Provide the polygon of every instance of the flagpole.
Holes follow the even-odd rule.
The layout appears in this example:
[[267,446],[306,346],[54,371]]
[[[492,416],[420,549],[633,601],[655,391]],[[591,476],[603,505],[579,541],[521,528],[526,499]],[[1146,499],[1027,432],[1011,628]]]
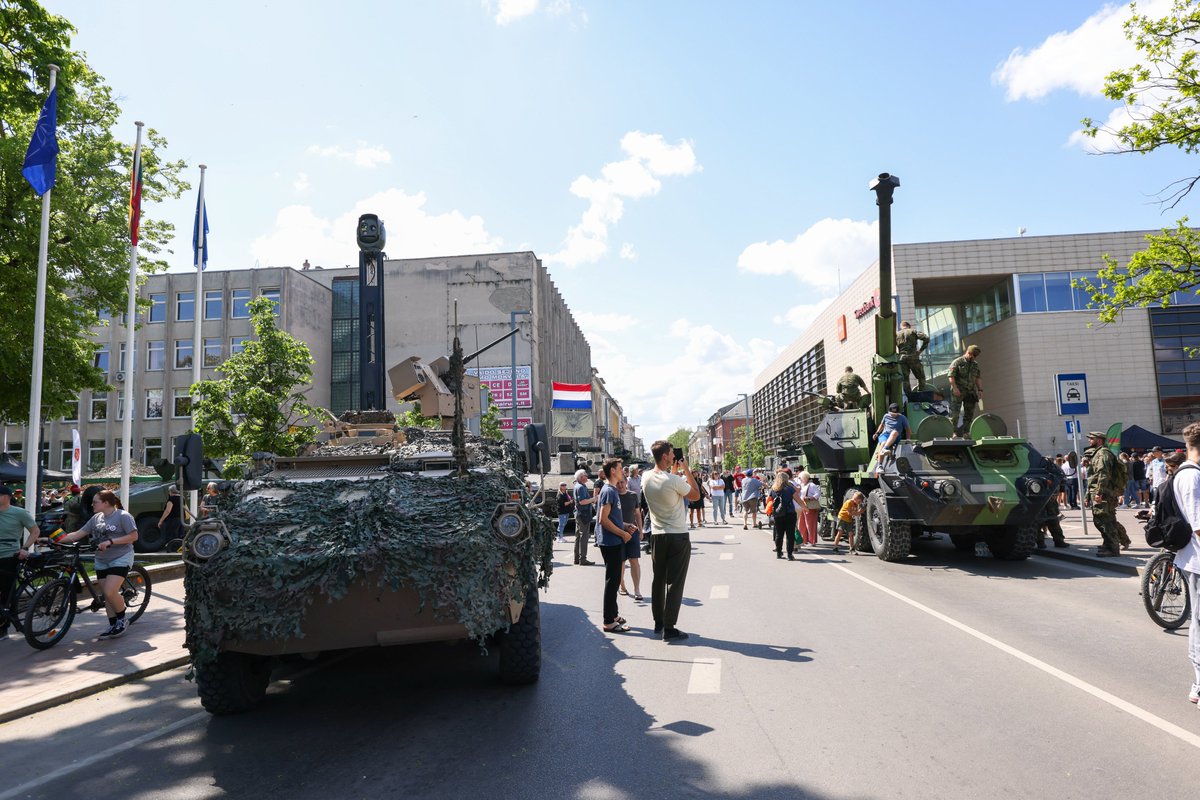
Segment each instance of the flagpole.
[[[132,434],[134,410],[138,407],[134,393],[138,356],[135,346],[135,335],[137,288],[137,269],[138,247],[131,227],[130,269],[126,323],[127,334],[126,351],[126,404],[122,430],[123,446],[121,465],[121,499],[123,506],[128,507],[131,475],[131,456],[133,449]],[[137,132],[131,181],[131,202],[133,198],[133,187],[138,179],[141,165],[141,145],[143,122],[135,121]],[[135,199],[138,206],[137,223],[140,227],[140,195]]]
[[[27,429],[25,500],[25,508],[32,515],[36,515],[40,509],[40,486],[37,480],[40,468],[41,408],[44,350],[45,316],[45,303],[48,261],[48,234],[50,214],[51,187],[42,194],[41,222],[39,247],[33,347],[33,358],[29,421]],[[54,92],[59,66],[50,64],[49,92]]]
[[[204,306],[203,296],[203,278],[204,256],[206,245],[205,231],[206,223],[206,212],[204,193],[206,164],[199,164],[200,176],[197,215],[195,223],[195,260],[196,275],[194,327],[193,363],[192,385],[201,381],[201,363],[204,356],[201,319],[202,310]],[[199,491],[190,491],[189,502],[193,519],[198,519],[199,503]]]

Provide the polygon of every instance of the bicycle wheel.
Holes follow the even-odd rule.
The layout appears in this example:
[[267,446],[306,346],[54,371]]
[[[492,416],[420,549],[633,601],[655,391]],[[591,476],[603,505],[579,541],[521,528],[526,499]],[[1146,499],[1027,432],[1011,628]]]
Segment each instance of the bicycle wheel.
[[54,580],[38,589],[31,601],[25,617],[24,635],[28,644],[36,649],[47,649],[58,643],[67,633],[76,613],[75,596],[70,580],[60,578]]
[[12,603],[9,609],[9,618],[17,633],[22,633],[24,629],[24,619],[34,596],[39,589],[57,578],[58,572],[47,569],[43,569],[23,576],[14,590]]
[[122,583],[120,590],[126,606],[126,620],[130,624],[138,620],[144,612],[152,594],[152,581],[146,569],[140,565],[134,565]]
[[1175,630],[1188,621],[1190,612],[1190,599],[1187,585],[1181,570],[1174,567],[1174,554],[1167,552],[1155,556],[1147,565],[1142,576],[1142,596],[1144,605],[1148,613],[1155,623],[1167,630]]

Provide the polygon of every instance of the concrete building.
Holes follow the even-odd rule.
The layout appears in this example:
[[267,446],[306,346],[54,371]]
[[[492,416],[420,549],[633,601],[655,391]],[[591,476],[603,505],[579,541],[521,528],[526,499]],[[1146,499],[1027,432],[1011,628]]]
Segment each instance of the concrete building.
[[[1094,277],[1106,254],[1122,264],[1145,245],[1145,232],[1120,232],[893,245],[893,289],[898,321],[909,320],[932,339],[925,357],[927,375],[942,371],[970,344],[980,345],[985,409],[1003,416],[1013,434],[1018,432],[1044,453],[1064,452],[1072,447],[1062,418],[1057,416],[1053,380],[1055,373],[1081,372],[1087,375],[1091,414],[1081,419],[1083,430],[1104,429],[1116,421],[1176,437],[1188,421],[1200,418],[1200,363],[1186,358],[1185,347],[1200,345],[1200,310],[1195,296],[1176,297],[1171,307],[1128,310],[1116,324],[1100,326],[1084,292],[1071,288],[1072,279]],[[809,440],[822,415],[815,399],[800,392],[829,393],[847,365],[870,382],[870,362],[875,350],[874,321],[880,300],[877,263],[852,282],[756,379],[753,403],[757,432],[770,450]]]
[[[170,454],[171,439],[191,429],[190,400],[194,314],[202,313],[203,379],[217,377],[214,368],[252,336],[247,303],[259,295],[278,301],[279,327],[307,343],[314,357],[314,380],[307,393],[309,402],[337,413],[358,407],[358,269],[310,269],[272,268],[205,272],[202,302],[196,304],[194,272],[149,275],[139,292],[152,305],[136,335],[137,357],[132,377],[134,459],[145,463]],[[523,252],[384,261],[387,364],[415,355],[428,360],[451,354],[456,300],[461,345],[468,354],[497,339],[516,323],[516,399],[519,427],[533,420],[550,422],[551,382],[587,383],[593,380],[589,345],[544,267],[532,252]],[[121,434],[128,366],[125,356],[126,329],[118,318],[93,329],[101,348],[95,359],[116,391],[83,394],[73,419],[52,420],[43,430],[43,461],[56,468],[71,468],[71,429],[79,428],[85,472],[121,458]],[[469,365],[491,389],[505,428],[511,428],[512,386],[512,346],[506,341],[487,351]],[[628,421],[606,389],[595,408],[597,427],[590,444],[603,435],[619,443]],[[22,457],[24,427],[5,427],[6,451]],[[400,404],[389,397],[388,408],[398,412]]]

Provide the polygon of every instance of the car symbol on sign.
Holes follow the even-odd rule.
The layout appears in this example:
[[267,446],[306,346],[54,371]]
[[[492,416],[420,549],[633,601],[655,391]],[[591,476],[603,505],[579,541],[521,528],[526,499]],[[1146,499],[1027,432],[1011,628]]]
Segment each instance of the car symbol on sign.
[[1079,401],[1081,397],[1079,390],[1073,387],[1067,390],[1066,395],[1066,401]]

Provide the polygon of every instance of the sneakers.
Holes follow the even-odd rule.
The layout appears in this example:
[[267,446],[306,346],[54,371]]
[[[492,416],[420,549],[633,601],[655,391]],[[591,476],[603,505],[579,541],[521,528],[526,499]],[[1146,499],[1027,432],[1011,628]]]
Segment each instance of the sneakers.
[[99,640],[108,640],[117,638],[123,635],[127,629],[127,625],[126,621],[122,619],[118,619],[113,623],[102,633],[96,638]]
[[662,637],[664,641],[670,642],[677,641],[682,641],[688,639],[688,634],[676,628],[670,628],[665,630]]
[[1196,704],[1200,704],[1200,684],[1192,684],[1188,697],[1189,702]]

